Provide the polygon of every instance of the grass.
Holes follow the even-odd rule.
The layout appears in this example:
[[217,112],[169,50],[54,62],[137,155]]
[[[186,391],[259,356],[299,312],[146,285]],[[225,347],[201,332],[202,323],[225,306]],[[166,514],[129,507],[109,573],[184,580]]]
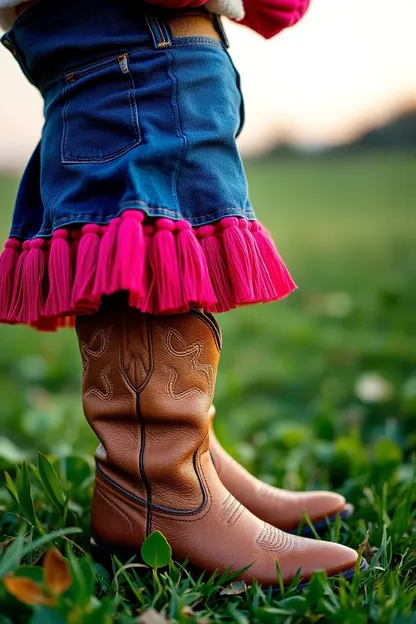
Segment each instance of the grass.
[[[247,163],[252,199],[260,217],[271,230],[300,288],[286,302],[235,311],[221,317],[225,345],[220,368],[216,396],[218,434],[226,447],[252,471],[269,483],[295,489],[331,486],[344,494],[357,508],[352,520],[332,527],[326,537],[360,548],[371,562],[371,568],[351,583],[328,581],[319,573],[304,592],[292,587],[275,597],[255,586],[247,590],[229,579],[209,578],[193,579],[186,570],[168,559],[166,567],[132,568],[120,571],[115,582],[89,556],[89,508],[93,476],[91,457],[96,441],[82,418],[80,406],[80,367],[74,334],[65,331],[56,336],[41,336],[25,328],[0,327],[0,468],[10,473],[9,487],[0,476],[0,579],[12,571],[33,580],[44,598],[51,595],[56,604],[29,606],[14,598],[0,580],[0,624],[123,623],[203,622],[342,623],[416,623],[416,317],[416,226],[412,212],[416,195],[415,154],[394,153],[305,160],[282,160]],[[54,566],[67,574],[70,584],[60,595],[46,582],[45,541],[56,546],[67,558]],[[0,178],[2,216],[0,229],[5,237],[17,180],[4,176]],[[47,535],[66,528],[81,531],[58,537]]]

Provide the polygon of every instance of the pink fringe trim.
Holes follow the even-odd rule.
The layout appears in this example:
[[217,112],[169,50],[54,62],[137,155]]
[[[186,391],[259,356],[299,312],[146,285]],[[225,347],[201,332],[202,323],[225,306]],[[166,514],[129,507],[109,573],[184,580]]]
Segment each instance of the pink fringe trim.
[[73,327],[75,316],[94,312],[99,309],[102,297],[121,291],[128,291],[130,305],[150,314],[170,314],[186,312],[193,306],[212,312],[223,312],[241,305],[278,300],[290,294],[296,287],[266,230],[258,223],[234,217],[225,218],[215,224],[192,228],[187,221],[174,221],[163,218],[152,220],[150,225],[142,225],[146,217],[142,211],[128,210],[105,226],[88,224],[79,229],[57,229],[50,240],[38,239],[22,242],[12,238],[7,241],[0,259],[0,322],[29,324],[41,331],[52,331],[62,327]]

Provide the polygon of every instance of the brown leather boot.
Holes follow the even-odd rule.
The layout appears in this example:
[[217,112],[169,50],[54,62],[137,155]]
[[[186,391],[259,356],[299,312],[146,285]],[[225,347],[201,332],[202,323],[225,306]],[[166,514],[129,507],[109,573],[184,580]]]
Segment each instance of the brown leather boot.
[[[313,491],[295,492],[277,488],[263,482],[253,476],[226,452],[217,439],[213,427],[213,423],[215,415],[215,407],[211,405],[210,412],[211,423],[210,442],[210,449],[213,461],[218,474],[223,484],[236,498],[240,502],[259,518],[285,531],[295,532],[302,523],[306,514],[317,532],[324,530],[339,515],[344,519],[350,517],[353,512],[353,507],[345,502],[345,498],[337,493],[326,491]],[[310,528],[307,524],[302,527],[302,535],[313,534]]]
[[210,572],[230,568],[237,570],[252,564],[240,577],[248,583],[254,578],[265,586],[276,586],[276,558],[279,563],[285,583],[289,583],[300,567],[303,580],[308,580],[315,570],[326,570],[329,575],[351,575],[357,559],[356,552],[347,547],[288,535],[257,518],[233,497],[222,484],[212,463],[209,448],[210,412],[221,345],[220,331],[213,318],[197,311],[175,316],[149,316],[110,300],[96,315],[77,318],[77,328],[84,367],[83,400],[86,417],[101,441],[96,454],[97,475],[92,510],[92,533],[96,546],[123,554],[138,554],[144,539],[154,530],[160,530],[170,543],[175,561],[188,559],[193,568]]

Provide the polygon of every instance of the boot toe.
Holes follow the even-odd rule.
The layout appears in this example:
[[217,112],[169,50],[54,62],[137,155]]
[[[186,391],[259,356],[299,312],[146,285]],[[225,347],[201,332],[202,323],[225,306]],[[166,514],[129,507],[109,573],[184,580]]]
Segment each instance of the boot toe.
[[304,492],[299,494],[300,502],[303,508],[303,512],[308,516],[312,523],[334,516],[341,512],[346,506],[346,501],[343,496],[334,492],[324,491],[313,491],[311,492]]
[[290,581],[299,568],[301,569],[301,578],[307,582],[316,571],[325,571],[328,577],[335,576],[354,570],[357,561],[358,555],[356,551],[348,547],[334,543],[321,541],[305,538],[298,538],[302,541],[297,544],[297,548],[293,552],[288,578],[284,578],[285,583]]
[[325,556],[326,563],[325,568],[328,576],[333,576],[341,574],[354,568],[357,562],[358,554],[354,549],[345,546],[328,542],[322,542],[324,546],[322,554]]

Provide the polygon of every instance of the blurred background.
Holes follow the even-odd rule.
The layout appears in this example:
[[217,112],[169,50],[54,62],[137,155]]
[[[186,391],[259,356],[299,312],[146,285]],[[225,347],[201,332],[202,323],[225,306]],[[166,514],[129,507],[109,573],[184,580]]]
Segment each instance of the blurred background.
[[[253,202],[259,217],[269,228],[300,289],[285,302],[234,311],[220,318],[224,333],[224,349],[216,394],[217,428],[222,442],[247,466],[269,482],[293,488],[333,485],[354,499],[371,484],[381,487],[389,476],[412,481],[411,455],[416,451],[416,87],[414,27],[416,12],[415,0],[395,0],[394,6],[385,0],[312,0],[312,8],[301,24],[268,42],[238,25],[227,24],[234,61],[240,70],[246,99],[246,125],[241,140]],[[65,330],[57,335],[40,335],[26,328],[1,326],[0,335],[0,468],[9,467],[24,458],[32,459],[38,450],[62,456],[82,455],[89,463],[95,440],[82,418],[80,400],[80,365],[74,333]],[[42,102],[33,88],[25,81],[11,55],[4,49],[0,51],[0,235],[6,239],[19,176],[41,132]]]

